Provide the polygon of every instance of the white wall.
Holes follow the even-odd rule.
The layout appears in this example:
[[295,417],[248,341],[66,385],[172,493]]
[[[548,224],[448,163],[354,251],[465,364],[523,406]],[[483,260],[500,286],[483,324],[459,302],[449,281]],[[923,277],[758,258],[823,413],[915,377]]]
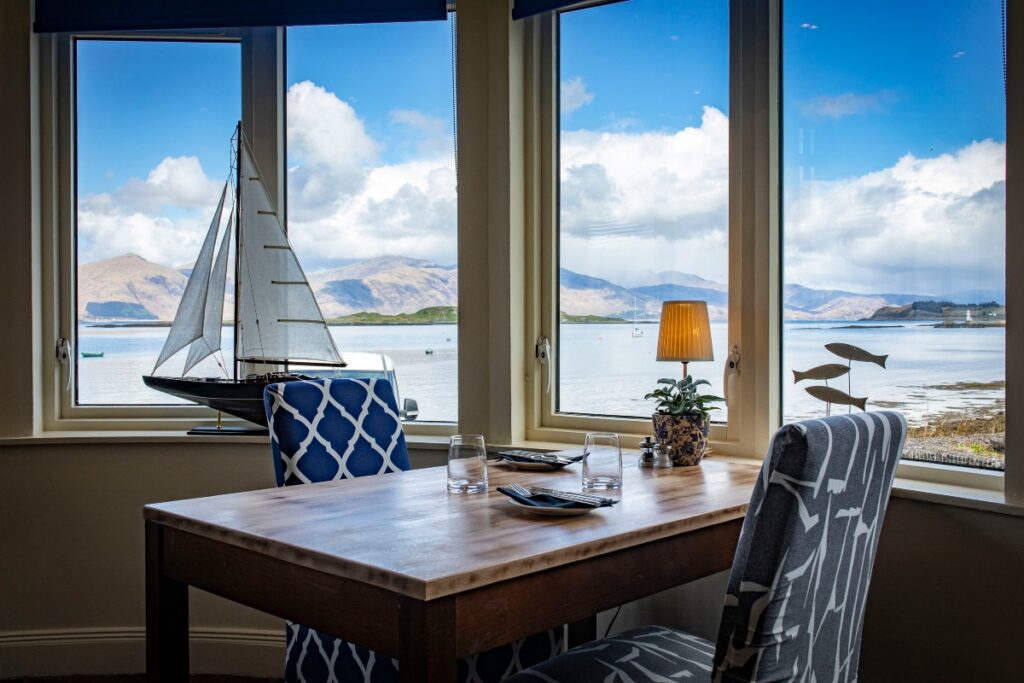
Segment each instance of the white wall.
[[[148,503],[274,486],[269,450],[264,444],[100,444],[0,446],[0,677],[81,673],[133,673],[144,671],[144,582],[142,506]],[[869,598],[862,662],[863,681],[1010,681],[1019,671],[1013,652],[1024,637],[1021,616],[1024,612],[1024,518],[894,498],[885,524]],[[192,619],[194,672],[270,676],[281,675],[283,628],[279,620],[193,590]],[[615,631],[651,622],[678,627],[714,639],[727,575],[721,573],[625,607],[613,626]],[[444,451],[413,451],[416,466],[443,464]],[[611,613],[599,618],[599,632],[603,633]]]

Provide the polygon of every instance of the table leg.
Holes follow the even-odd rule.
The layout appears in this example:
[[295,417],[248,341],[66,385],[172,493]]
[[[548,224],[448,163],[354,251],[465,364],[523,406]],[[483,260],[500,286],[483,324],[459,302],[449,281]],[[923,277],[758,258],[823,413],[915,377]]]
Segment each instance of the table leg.
[[456,630],[454,600],[450,597],[426,602],[409,598],[402,598],[400,609],[399,676],[402,683],[456,683],[457,663],[455,653],[455,634]]
[[593,616],[568,624],[568,630],[567,645],[569,649],[597,639],[597,615]]
[[189,676],[188,608],[188,585],[169,579],[163,573],[164,562],[162,528],[159,524],[147,521],[145,526],[146,542],[146,654],[148,683],[187,683]]

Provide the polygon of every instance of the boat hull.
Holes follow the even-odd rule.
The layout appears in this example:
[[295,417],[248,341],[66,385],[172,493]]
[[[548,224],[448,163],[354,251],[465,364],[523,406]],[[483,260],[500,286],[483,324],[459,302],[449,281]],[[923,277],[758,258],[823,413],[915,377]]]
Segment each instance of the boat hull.
[[194,402],[252,422],[266,428],[267,422],[263,401],[263,393],[266,386],[270,384],[301,379],[300,377],[289,375],[238,380],[211,378],[143,376],[144,383],[150,388]]

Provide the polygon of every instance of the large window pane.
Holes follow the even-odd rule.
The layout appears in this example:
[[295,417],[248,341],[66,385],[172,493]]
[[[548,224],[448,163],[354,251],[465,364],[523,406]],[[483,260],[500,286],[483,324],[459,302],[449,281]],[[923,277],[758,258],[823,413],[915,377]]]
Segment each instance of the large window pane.
[[441,22],[290,28],[288,32],[287,75],[288,214],[289,235],[343,356],[357,358],[354,354],[385,354],[393,361],[402,397],[418,401],[420,420],[453,421],[457,420],[457,239],[453,120],[451,26]]
[[[1002,468],[1004,438],[1005,262],[1005,114],[1000,4],[999,0],[947,0],[923,6],[909,0],[835,3],[789,0],[784,5],[784,357],[785,417],[789,420],[825,415],[827,404],[806,391],[826,382],[793,375],[827,363],[851,368],[828,382],[831,387],[866,401],[867,408],[893,408],[904,412],[912,427],[904,457],[956,464]],[[884,362],[850,360],[825,348],[830,343],[850,344],[887,358]],[[833,405],[832,412],[850,410],[848,405]]]
[[[231,137],[240,115],[240,46],[236,43],[77,39],[76,43],[76,219],[75,250],[77,345],[73,351],[77,365],[75,393],[78,405],[181,403],[185,402],[144,387],[141,376],[150,373],[162,347],[190,271],[208,229],[222,187],[231,170]],[[225,376],[220,365],[230,370],[231,328],[225,328],[226,357],[208,358],[190,373],[202,376]]]
[[[560,126],[559,327],[557,409],[562,412],[620,416],[650,416],[655,405],[642,399],[660,377],[681,377],[680,363],[655,361],[662,301],[669,300],[703,300],[709,307],[715,362],[691,363],[690,374],[713,381],[709,392],[719,395],[728,339],[728,78],[729,4],[723,0],[635,0],[560,14]],[[713,420],[725,420],[725,410],[713,412]]]

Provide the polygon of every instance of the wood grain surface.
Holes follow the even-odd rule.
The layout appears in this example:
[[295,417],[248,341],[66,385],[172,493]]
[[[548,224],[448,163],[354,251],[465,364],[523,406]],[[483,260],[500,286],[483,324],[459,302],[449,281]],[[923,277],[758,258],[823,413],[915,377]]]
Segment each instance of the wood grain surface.
[[760,464],[737,464],[705,459],[700,466],[667,470],[640,470],[627,464],[620,503],[577,518],[543,518],[512,506],[494,487],[513,482],[580,491],[580,464],[555,472],[515,472],[491,463],[489,493],[471,495],[446,493],[446,468],[441,467],[317,484],[262,490],[146,506],[145,519],[171,528],[421,600],[432,600],[736,519],[743,517]]

